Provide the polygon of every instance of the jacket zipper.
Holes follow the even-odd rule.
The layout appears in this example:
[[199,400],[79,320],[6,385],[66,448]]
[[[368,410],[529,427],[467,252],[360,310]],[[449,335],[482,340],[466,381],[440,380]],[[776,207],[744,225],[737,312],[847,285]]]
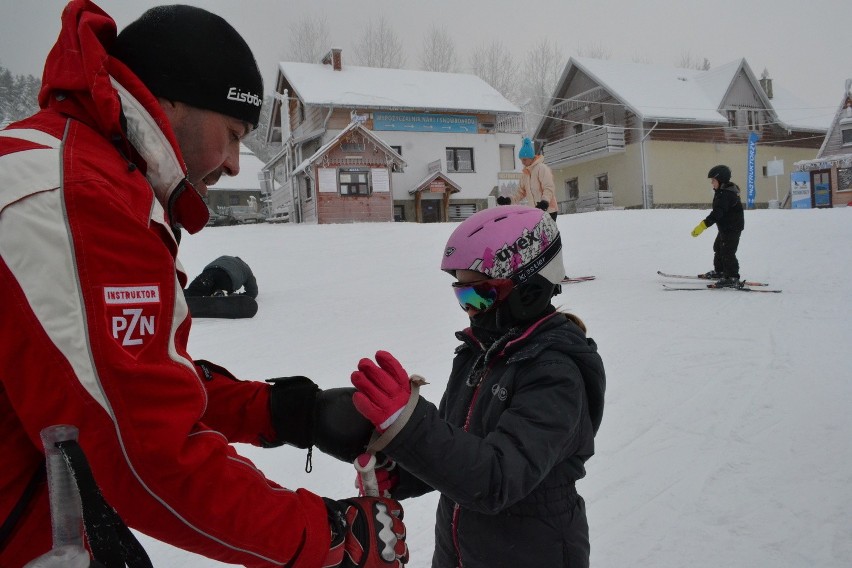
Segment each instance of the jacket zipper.
[[[458,528],[460,512],[460,506],[455,502],[453,509],[452,521],[451,525],[452,537],[456,552],[457,560],[457,568],[463,568],[460,546],[458,536]],[[466,433],[469,431],[472,414],[475,405],[478,399],[481,385],[490,371],[490,367],[486,366],[475,388],[468,410],[463,429]]]

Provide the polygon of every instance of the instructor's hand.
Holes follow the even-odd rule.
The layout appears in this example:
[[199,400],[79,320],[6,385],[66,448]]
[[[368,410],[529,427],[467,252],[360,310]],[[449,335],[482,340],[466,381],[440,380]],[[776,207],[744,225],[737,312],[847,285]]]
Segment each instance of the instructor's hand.
[[692,231],[691,233],[693,237],[698,237],[707,227],[704,221],[701,221]]

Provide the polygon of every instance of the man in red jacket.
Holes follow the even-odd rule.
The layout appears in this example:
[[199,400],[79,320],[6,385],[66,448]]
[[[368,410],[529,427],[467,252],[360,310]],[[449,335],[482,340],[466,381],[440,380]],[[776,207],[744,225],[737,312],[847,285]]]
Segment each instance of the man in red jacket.
[[248,45],[226,21],[204,10],[186,6],[155,7],[117,35],[114,21],[89,0],[73,0],[63,11],[61,33],[46,62],[37,114],[0,131],[0,289],[4,290],[0,330],[0,565],[17,567],[51,549],[51,533],[47,490],[39,474],[44,460],[38,432],[52,424],[72,424],[79,428],[79,440],[105,498],[132,528],[174,545],[223,562],[251,566],[400,566],[408,559],[400,508],[394,500],[374,498],[326,500],[305,490],[289,490],[269,480],[233,448],[233,442],[318,448],[348,460],[361,452],[370,427],[344,418],[351,411],[351,390],[320,390],[306,377],[290,377],[268,383],[237,380],[221,367],[192,360],[186,349],[191,322],[181,289],[188,279],[176,259],[180,228],[195,233],[204,226],[209,212],[202,198],[220,176],[239,173],[239,142],[257,125],[263,93],[261,76]]

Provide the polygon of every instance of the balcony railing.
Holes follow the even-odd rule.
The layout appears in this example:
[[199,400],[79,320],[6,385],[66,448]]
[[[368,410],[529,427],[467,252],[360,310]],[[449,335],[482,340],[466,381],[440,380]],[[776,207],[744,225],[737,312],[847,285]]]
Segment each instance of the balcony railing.
[[545,162],[550,168],[565,166],[600,158],[612,153],[625,152],[625,143],[624,128],[611,126],[601,126],[545,145],[543,151]]
[[497,132],[513,134],[520,134],[524,132],[525,128],[524,115],[498,115],[496,125]]

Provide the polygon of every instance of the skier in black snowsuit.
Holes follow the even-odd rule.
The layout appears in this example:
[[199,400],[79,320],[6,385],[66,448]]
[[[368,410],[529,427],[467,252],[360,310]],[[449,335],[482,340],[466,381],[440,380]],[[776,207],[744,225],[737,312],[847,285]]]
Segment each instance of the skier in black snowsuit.
[[244,288],[244,294],[252,298],[256,298],[258,294],[257,282],[249,266],[240,257],[223,255],[216,259],[207,265],[199,276],[194,279],[187,287],[184,292],[186,296],[232,295],[240,289]]
[[731,181],[731,169],[724,165],[717,165],[707,172],[715,193],[712,204],[712,212],[692,230],[692,236],[697,237],[708,227],[715,223],[719,231],[713,245],[714,257],[714,270],[705,274],[707,278],[718,278],[715,287],[743,287],[740,279],[739,264],[736,254],[741,234],[744,229],[744,212],[740,197],[740,188]]

